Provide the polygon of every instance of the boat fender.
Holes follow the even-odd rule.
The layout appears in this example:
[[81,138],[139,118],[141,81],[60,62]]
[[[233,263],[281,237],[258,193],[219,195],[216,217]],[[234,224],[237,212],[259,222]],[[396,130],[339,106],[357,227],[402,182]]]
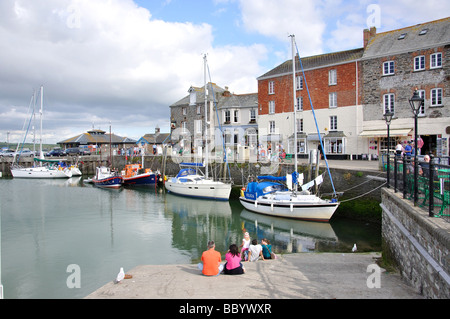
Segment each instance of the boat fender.
[[290,207],[290,211],[293,212],[293,205],[291,202]]
[[257,203],[256,199],[254,204],[255,208],[257,208]]
[[273,201],[271,204],[271,210],[273,213]]
[[245,188],[241,188],[241,193],[240,191],[241,197],[244,197],[244,192]]

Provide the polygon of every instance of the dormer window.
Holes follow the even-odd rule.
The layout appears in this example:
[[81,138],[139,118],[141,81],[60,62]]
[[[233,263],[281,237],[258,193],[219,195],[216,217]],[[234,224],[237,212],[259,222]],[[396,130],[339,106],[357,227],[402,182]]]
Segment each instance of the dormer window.
[[398,38],[398,40],[401,40],[405,38],[407,34],[408,33],[402,33]]
[[421,31],[419,34],[419,36],[427,34],[428,30],[428,28],[426,28],[422,30]]

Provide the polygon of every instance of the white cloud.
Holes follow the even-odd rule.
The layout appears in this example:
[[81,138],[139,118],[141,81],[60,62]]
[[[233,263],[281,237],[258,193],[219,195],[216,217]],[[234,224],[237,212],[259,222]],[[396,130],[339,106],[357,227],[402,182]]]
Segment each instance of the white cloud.
[[[48,134],[54,134],[52,143],[75,135],[90,129],[93,123],[106,129],[110,122],[125,135],[137,138],[152,131],[155,126],[168,129],[170,105],[185,96],[190,85],[203,85],[202,54],[208,52],[211,61],[218,61],[209,67],[218,85],[229,85],[231,89],[256,92],[256,76],[262,72],[257,61],[265,56],[265,49],[257,45],[249,46],[213,48],[212,26],[208,24],[174,23],[153,19],[149,10],[138,7],[132,0],[49,0],[45,1],[3,0],[0,5],[0,61],[9,61],[2,68],[0,75],[0,114],[7,114],[9,119],[0,133],[1,140],[7,129],[22,128],[22,119],[18,122],[17,112],[25,112],[33,89],[43,84],[45,88],[45,107],[44,128]],[[15,113],[8,113],[13,105],[18,109]]]
[[268,37],[272,37],[289,46],[289,41],[288,36],[294,34],[300,50],[302,50],[304,55],[309,55],[321,53],[323,49],[323,45],[322,40],[326,25],[322,16],[321,2],[316,0],[299,1],[297,0],[280,0],[276,1],[268,0],[241,0],[242,18],[245,28],[251,32],[259,33]]

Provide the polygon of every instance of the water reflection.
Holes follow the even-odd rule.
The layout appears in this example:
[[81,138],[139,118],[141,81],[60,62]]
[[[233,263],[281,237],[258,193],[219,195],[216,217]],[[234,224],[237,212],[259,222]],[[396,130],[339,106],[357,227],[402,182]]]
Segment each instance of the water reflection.
[[[277,253],[312,251],[350,251],[354,243],[358,243],[358,251],[372,251],[381,245],[380,227],[347,220],[333,220],[329,223],[319,223],[289,220],[261,215],[245,211],[237,200],[222,202],[187,198],[165,193],[163,188],[145,187],[115,190],[99,188],[84,184],[80,177],[66,180],[36,180],[0,179],[0,206],[2,221],[2,277],[6,298],[79,298],[85,296],[114,278],[120,266],[128,270],[143,264],[184,264],[198,261],[209,240],[216,241],[216,249],[224,255],[231,243],[240,245],[245,231],[249,231],[252,238],[268,237]],[[69,264],[78,264],[82,270],[82,286],[80,290],[68,289],[66,285],[67,274],[66,269]]]
[[324,223],[287,219],[258,214],[243,209],[240,216],[244,221],[244,227],[253,237],[257,236],[260,239],[265,238],[269,239],[273,247],[274,251],[294,253],[295,252],[308,252],[316,250],[319,242],[336,243],[338,239],[330,223]]
[[[165,194],[165,214],[172,219],[172,236],[173,246],[176,248],[189,251],[192,255],[192,260],[194,261],[199,259],[209,240],[215,240],[217,251],[226,251],[231,234],[234,233],[232,219],[232,210],[228,201],[216,201],[187,198],[171,194]],[[235,233],[232,237],[236,237]]]

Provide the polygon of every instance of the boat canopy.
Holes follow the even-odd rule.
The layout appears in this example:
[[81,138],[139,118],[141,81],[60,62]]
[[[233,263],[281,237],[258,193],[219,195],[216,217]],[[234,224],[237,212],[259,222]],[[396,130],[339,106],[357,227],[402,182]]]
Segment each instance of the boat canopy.
[[267,175],[265,176],[257,176],[258,179],[264,180],[281,181],[286,181],[286,177],[284,176],[279,176],[281,177]]
[[186,169],[181,169],[177,175],[176,178],[185,177],[189,175],[196,175],[198,171],[192,168],[184,168]]
[[246,193],[249,193],[257,196],[250,196],[256,198],[257,198],[263,195],[271,193],[275,191],[286,191],[287,189],[285,186],[279,183],[271,182],[252,182],[247,185]]
[[[281,181],[285,182],[289,180],[288,179],[287,176],[274,176],[267,175],[263,176],[257,176],[258,179],[262,180]],[[298,183],[299,178],[301,177],[299,173],[298,172],[294,172],[291,174],[292,178],[292,183],[294,184]]]
[[202,163],[180,163],[180,166],[193,167],[204,167],[204,164]]

